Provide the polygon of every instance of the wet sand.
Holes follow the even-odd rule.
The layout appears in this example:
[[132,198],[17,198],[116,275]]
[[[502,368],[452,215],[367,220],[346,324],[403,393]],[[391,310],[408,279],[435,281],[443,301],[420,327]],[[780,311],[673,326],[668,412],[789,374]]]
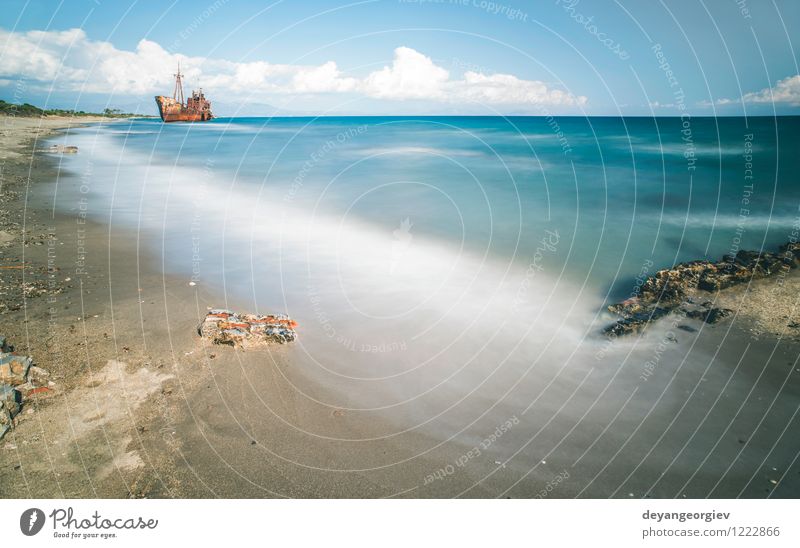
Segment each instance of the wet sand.
[[[1,330],[12,345],[52,373],[55,395],[27,403],[16,427],[0,443],[0,496],[27,498],[68,497],[620,497],[795,497],[799,495],[800,368],[794,330],[779,331],[796,317],[797,274],[787,278],[780,298],[767,280],[723,294],[720,299],[748,298],[735,319],[713,326],[666,317],[642,337],[612,343],[630,351],[623,364],[599,358],[591,363],[545,364],[526,374],[501,369],[487,388],[460,399],[445,387],[419,398],[418,412],[436,419],[424,424],[405,406],[378,411],[357,411],[362,396],[352,383],[338,386],[294,345],[243,350],[206,345],[195,333],[208,305],[248,310],[248,305],[181,276],[166,274],[158,247],[133,232],[100,222],[105,214],[80,201],[80,176],[58,177],[58,156],[33,153],[35,142],[66,123],[49,120],[44,131],[30,119],[0,120],[4,142],[2,195],[4,215],[0,231]],[[785,309],[775,319],[776,301]]]

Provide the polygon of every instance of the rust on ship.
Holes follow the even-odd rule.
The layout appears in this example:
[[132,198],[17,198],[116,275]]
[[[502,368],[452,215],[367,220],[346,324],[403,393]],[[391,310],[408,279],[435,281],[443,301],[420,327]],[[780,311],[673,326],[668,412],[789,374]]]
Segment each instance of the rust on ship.
[[193,90],[191,96],[185,101],[182,80],[183,76],[180,71],[180,65],[178,65],[178,71],[174,74],[175,78],[175,83],[172,97],[164,96],[156,96],[155,98],[159,111],[160,116],[163,122],[188,122],[207,121],[213,118],[211,107],[211,102],[206,99],[201,88],[196,91]]

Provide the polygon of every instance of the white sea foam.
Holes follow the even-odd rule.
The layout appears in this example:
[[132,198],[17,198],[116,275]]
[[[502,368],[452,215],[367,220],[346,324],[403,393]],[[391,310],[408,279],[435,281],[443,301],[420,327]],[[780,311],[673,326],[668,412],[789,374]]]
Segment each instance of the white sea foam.
[[[563,277],[559,263],[546,252],[511,263],[465,251],[457,246],[426,237],[400,218],[396,229],[385,230],[351,216],[309,209],[307,205],[284,202],[278,194],[265,191],[258,196],[258,185],[233,181],[232,174],[215,172],[211,181],[202,169],[161,165],[135,152],[124,151],[112,140],[100,135],[93,159],[93,191],[109,200],[113,192],[114,221],[145,228],[154,243],[165,237],[167,268],[185,272],[190,268],[192,237],[199,239],[203,262],[203,278],[226,284],[219,290],[245,300],[254,295],[260,306],[287,311],[303,322],[303,347],[312,361],[323,363],[325,370],[359,378],[385,378],[416,370],[432,385],[476,360],[487,368],[503,365],[518,371],[538,363],[543,367],[563,366],[575,350],[587,361],[596,353],[596,315],[601,300]],[[403,347],[403,351],[375,362],[375,351]],[[408,397],[408,390],[392,387],[393,400]],[[199,233],[192,233],[192,218],[200,218]],[[222,262],[210,262],[223,249]]]
[[368,156],[384,154],[397,155],[432,155],[448,157],[455,156],[455,157],[464,156],[478,157],[486,154],[479,151],[458,149],[414,146],[398,146],[394,147],[359,148],[359,155]]
[[[633,142],[629,144],[620,144],[618,148],[628,150],[633,150],[634,154],[652,154],[668,156],[682,156],[688,151],[686,143],[678,143],[670,141],[659,144],[646,144]],[[722,156],[735,156],[744,154],[744,146],[739,146],[723,145],[719,146],[711,145],[694,144],[692,150],[695,156],[703,156],[711,158]],[[753,147],[753,151],[757,151],[757,147]]]
[[659,222],[673,226],[692,228],[711,228],[728,229],[747,228],[751,229],[784,228],[792,227],[800,222],[800,215],[788,215],[784,213],[769,215],[757,214],[743,215],[711,212],[700,214],[693,213],[686,215],[671,213],[658,216],[654,215],[649,217],[650,222]]

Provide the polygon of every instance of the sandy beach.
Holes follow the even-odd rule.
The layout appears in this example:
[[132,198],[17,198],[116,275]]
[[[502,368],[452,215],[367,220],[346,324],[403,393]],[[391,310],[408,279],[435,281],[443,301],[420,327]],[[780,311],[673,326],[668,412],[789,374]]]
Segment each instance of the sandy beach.
[[[18,418],[18,425],[2,440],[0,488],[4,497],[123,497],[148,495],[149,483],[140,483],[143,468],[152,472],[165,464],[162,456],[142,451],[153,420],[169,402],[169,394],[177,388],[170,355],[182,356],[193,343],[191,337],[181,337],[172,347],[154,320],[158,316],[151,303],[162,302],[155,293],[162,281],[137,268],[136,245],[123,238],[110,245],[108,230],[76,215],[53,214],[52,197],[40,192],[56,175],[57,157],[33,152],[42,146],[40,140],[65,127],[103,120],[45,118],[5,118],[0,121],[3,132],[3,165],[4,241],[2,245],[3,334],[18,353],[28,355],[51,373],[52,393],[34,396]],[[114,287],[109,283],[108,261],[125,266],[114,272]]]

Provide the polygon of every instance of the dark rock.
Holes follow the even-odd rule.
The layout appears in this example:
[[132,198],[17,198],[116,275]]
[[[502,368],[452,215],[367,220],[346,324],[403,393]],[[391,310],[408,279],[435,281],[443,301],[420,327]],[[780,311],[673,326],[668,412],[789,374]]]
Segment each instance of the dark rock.
[[668,314],[671,310],[666,308],[654,307],[654,308],[644,311],[631,314],[606,327],[603,333],[614,336],[636,333],[642,330],[651,322]]
[[608,310],[623,317],[604,329],[604,333],[614,336],[639,332],[651,322],[679,308],[688,318],[700,320],[710,324],[716,323],[731,314],[733,310],[714,307],[710,299],[698,305],[691,295],[695,290],[714,292],[757,279],[768,277],[800,266],[800,243],[790,242],[781,246],[778,253],[740,250],[734,255],[727,255],[717,262],[700,260],[677,264],[672,268],[660,270],[645,280],[638,288],[636,295],[624,301],[608,306]]
[[7,353],[0,353],[0,382],[11,385],[17,385],[25,383],[27,379],[28,372],[32,364],[32,359],[28,357]]
[[793,265],[792,267],[800,266],[800,242],[789,242],[779,247],[779,253],[785,263]]
[[729,309],[721,308],[713,308],[708,311],[704,321],[709,324],[714,324],[733,313],[733,310]]
[[704,305],[685,305],[680,308],[680,311],[684,313],[688,319],[695,319],[699,320],[704,321],[708,314],[710,308]]
[[684,313],[687,318],[700,320],[710,324],[713,324],[718,322],[732,313],[733,310],[713,307],[711,302],[707,301],[700,305],[685,305],[680,307],[680,311]]
[[13,419],[20,411],[22,404],[22,397],[20,392],[8,385],[0,384],[0,440],[10,430],[13,425]]

